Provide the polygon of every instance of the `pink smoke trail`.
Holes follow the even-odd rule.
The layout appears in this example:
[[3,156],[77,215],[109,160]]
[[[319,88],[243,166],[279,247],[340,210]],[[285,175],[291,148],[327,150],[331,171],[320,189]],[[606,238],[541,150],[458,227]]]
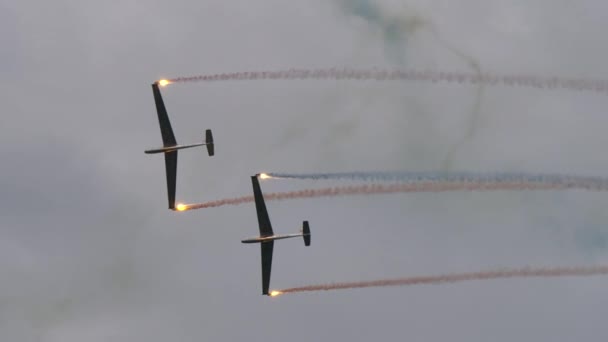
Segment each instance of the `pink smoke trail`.
[[[427,182],[416,183],[378,184],[368,184],[353,186],[345,186],[300,190],[296,191],[268,193],[264,194],[265,200],[279,200],[358,195],[386,194],[395,193],[426,192],[472,191],[523,190],[559,190],[576,188],[593,191],[604,191],[608,190],[607,186],[598,186],[598,184],[591,182],[542,183],[528,182]],[[255,201],[252,196],[244,196],[240,197],[218,200],[195,204],[189,204],[183,205],[181,210],[188,210],[218,207],[228,205],[238,205]]]
[[608,94],[608,80],[576,78],[566,78],[554,76],[545,77],[533,75],[506,75],[483,73],[457,72],[430,70],[411,70],[389,69],[360,69],[344,67],[346,68],[292,69],[265,71],[254,71],[236,72],[180,77],[169,79],[168,83],[230,81],[253,80],[301,80],[305,79],[324,80],[365,80],[388,81],[419,81],[437,83],[466,83],[474,85],[489,85],[494,86],[499,85],[513,87],[528,87],[542,89],[564,89],[582,91],[589,91]]
[[544,268],[533,268],[509,269],[467,273],[458,273],[428,276],[422,276],[402,278],[355,282],[346,282],[296,287],[280,290],[273,291],[273,295],[291,293],[336,290],[375,287],[398,286],[404,286],[428,284],[439,284],[481,280],[486,280],[510,278],[530,278],[534,277],[538,278],[559,277],[576,276],[580,277],[587,276],[608,275],[608,266],[588,266],[586,267],[566,267]]

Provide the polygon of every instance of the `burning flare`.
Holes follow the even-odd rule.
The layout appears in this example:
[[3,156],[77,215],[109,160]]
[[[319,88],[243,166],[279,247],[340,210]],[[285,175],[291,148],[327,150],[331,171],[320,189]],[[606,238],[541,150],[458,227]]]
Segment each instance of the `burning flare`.
[[182,203],[178,203],[180,204],[177,204],[176,209],[178,211],[184,211],[188,209],[188,205]]
[[275,297],[281,295],[283,292],[275,290],[274,290],[270,292],[269,296],[271,297]]
[[258,176],[259,178],[263,180],[273,178],[273,177],[265,173],[260,173]]
[[172,81],[170,81],[166,79],[162,79],[158,81],[158,84],[162,87],[166,86],[172,83],[170,82]]

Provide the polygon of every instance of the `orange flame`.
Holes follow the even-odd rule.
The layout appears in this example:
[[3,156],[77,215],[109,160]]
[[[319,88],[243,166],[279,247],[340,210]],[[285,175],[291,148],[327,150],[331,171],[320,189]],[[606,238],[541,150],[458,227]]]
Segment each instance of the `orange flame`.
[[158,84],[162,87],[166,86],[172,83],[168,80],[166,79],[162,79],[158,81]]
[[280,295],[284,293],[283,292],[275,290],[274,290],[270,292],[269,296],[271,297],[275,297]]
[[188,205],[182,203],[178,203],[180,204],[177,204],[176,209],[178,211],[184,211],[188,209]]

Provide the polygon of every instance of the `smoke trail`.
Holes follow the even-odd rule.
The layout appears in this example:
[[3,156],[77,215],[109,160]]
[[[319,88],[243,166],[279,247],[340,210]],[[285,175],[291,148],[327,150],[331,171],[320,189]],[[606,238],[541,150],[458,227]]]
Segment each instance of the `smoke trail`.
[[[397,12],[384,10],[377,2],[366,0],[354,1],[347,0],[339,2],[342,9],[348,14],[365,20],[377,30],[383,31],[385,56],[401,65],[405,64],[405,49],[408,38],[412,37],[417,31],[426,30],[434,37],[438,44],[463,61],[474,73],[479,78],[482,74],[481,65],[477,59],[443,37],[430,18],[417,14],[411,9],[407,9],[408,14],[404,15]],[[443,170],[451,170],[456,153],[469,141],[473,138],[480,123],[481,115],[481,106],[484,86],[480,83],[476,87],[474,99],[464,135],[451,145],[441,165]]]
[[[608,191],[608,183],[600,184],[593,182],[563,182],[559,183],[541,182],[510,182],[506,181],[500,182],[471,182],[463,181],[445,182],[422,181],[418,182],[390,184],[368,184],[356,186],[349,186],[309,189],[287,192],[264,193],[265,200],[280,200],[360,195],[421,192],[475,191],[522,190],[560,190],[574,188],[596,191]],[[180,211],[209,208],[230,205],[238,205],[255,201],[252,195],[218,200],[195,204],[182,205]]]
[[347,282],[305,286],[297,287],[274,291],[274,295],[289,293],[320,291],[373,287],[402,286],[451,283],[480,280],[486,280],[510,278],[530,278],[535,277],[539,278],[577,276],[581,277],[585,276],[608,275],[608,266],[589,266],[587,267],[567,267],[545,268],[533,268],[509,269],[490,271],[466,273],[459,273],[430,276],[422,276],[392,279],[377,280],[373,281]]
[[366,80],[389,81],[422,81],[436,83],[466,83],[474,85],[500,85],[514,87],[528,87],[542,89],[562,89],[608,93],[608,80],[572,79],[553,76],[549,77],[530,75],[504,75],[484,73],[456,72],[429,70],[376,69],[358,69],[344,67],[346,68],[290,69],[267,71],[258,71],[236,72],[180,77],[166,80],[170,83],[227,81],[232,80],[300,80],[304,79],[327,80]]
[[551,174],[513,173],[484,173],[462,172],[344,172],[342,173],[312,173],[308,174],[286,173],[264,173],[260,174],[260,178],[265,179],[291,179],[314,180],[349,180],[372,181],[385,181],[411,183],[427,182],[430,183],[471,183],[482,184],[493,183],[497,184],[506,183],[539,184],[574,187],[579,188],[594,188],[601,191],[608,190],[608,178],[596,177],[587,177],[571,175]]
[[[442,164],[442,169],[448,171],[451,169],[454,159],[455,154],[459,151],[462,146],[473,138],[477,129],[480,124],[482,99],[485,84],[482,82],[478,82],[475,92],[475,96],[469,120],[469,124],[465,133],[459,141],[452,145],[445,158]],[[481,78],[483,74],[480,63],[472,56],[467,54],[447,41],[441,36],[436,28],[432,24],[428,26],[429,30],[438,41],[452,53],[465,61],[467,65],[473,69],[475,77]]]

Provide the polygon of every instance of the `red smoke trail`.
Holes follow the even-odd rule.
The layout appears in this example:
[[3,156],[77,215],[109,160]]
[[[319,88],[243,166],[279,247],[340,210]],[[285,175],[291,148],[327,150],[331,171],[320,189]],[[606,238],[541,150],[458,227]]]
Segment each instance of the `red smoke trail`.
[[404,286],[428,284],[438,284],[480,280],[487,280],[509,278],[554,277],[608,275],[608,266],[589,266],[587,267],[567,267],[545,268],[534,268],[510,269],[480,272],[447,274],[431,276],[423,276],[394,279],[388,279],[371,281],[351,282],[347,282],[306,286],[290,288],[274,292],[274,295],[289,293],[320,291],[374,287],[397,286]]
[[[602,191],[604,188],[599,188],[593,183],[559,183],[555,184],[516,182],[480,182],[476,183],[468,182],[423,182],[419,183],[379,184],[368,184],[362,185],[299,190],[299,191],[267,193],[263,195],[266,200],[280,200],[304,198],[330,197],[356,195],[362,195],[419,192],[476,191],[519,190],[558,190],[576,188],[594,191]],[[190,210],[224,206],[227,205],[238,205],[255,201],[252,196],[243,196],[234,198],[218,200],[196,204],[186,204],[183,210]]]
[[167,80],[171,83],[190,82],[208,82],[238,80],[300,80],[304,79],[327,80],[365,80],[388,81],[423,81],[435,83],[466,83],[474,85],[499,85],[515,87],[529,87],[541,89],[563,89],[583,91],[590,91],[608,94],[608,80],[593,80],[580,78],[572,79],[553,76],[549,77],[530,75],[505,75],[481,73],[454,72],[431,70],[406,70],[392,69],[388,70],[378,69],[331,68],[313,69],[293,69],[265,71],[231,72],[227,73],[180,77]]

